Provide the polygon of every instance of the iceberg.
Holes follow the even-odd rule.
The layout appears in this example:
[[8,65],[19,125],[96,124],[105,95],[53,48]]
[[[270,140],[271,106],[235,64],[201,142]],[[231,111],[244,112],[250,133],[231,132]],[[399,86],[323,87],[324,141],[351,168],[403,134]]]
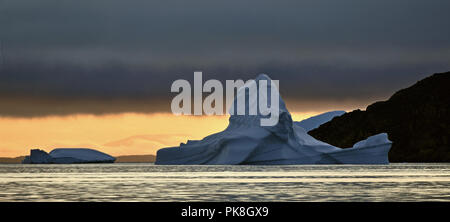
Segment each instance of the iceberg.
[[308,132],[312,130],[333,119],[334,117],[344,115],[342,114],[347,113],[344,111],[332,111],[324,113],[323,113],[306,119],[298,122],[295,122],[293,123],[303,128]]
[[42,150],[36,149],[32,149],[30,152],[30,156],[26,156],[22,163],[29,164],[62,164],[85,163],[113,163],[115,160],[115,158],[109,155],[96,150],[85,148],[57,148],[48,153]]
[[[284,102],[280,96],[279,101],[278,123],[273,126],[261,126],[260,119],[267,117],[260,115],[230,115],[228,127],[224,131],[210,135],[201,140],[191,141],[176,147],[158,149],[155,164],[168,165],[179,165],[190,164],[201,165],[205,164],[216,165],[235,165],[239,164],[252,165],[273,165],[296,164],[388,164],[388,153],[392,144],[386,133],[377,134],[357,143],[353,147],[343,149],[320,141],[307,134],[306,130],[298,124],[294,124]],[[259,80],[265,80],[269,82],[268,87],[276,87],[270,83],[270,78],[264,74],[257,76],[255,83],[259,89]],[[236,95],[249,97],[247,91]],[[248,111],[249,102],[247,98],[245,105]],[[237,96],[232,107],[237,104]],[[238,91],[246,89],[243,87]],[[251,103],[252,106],[258,103]]]

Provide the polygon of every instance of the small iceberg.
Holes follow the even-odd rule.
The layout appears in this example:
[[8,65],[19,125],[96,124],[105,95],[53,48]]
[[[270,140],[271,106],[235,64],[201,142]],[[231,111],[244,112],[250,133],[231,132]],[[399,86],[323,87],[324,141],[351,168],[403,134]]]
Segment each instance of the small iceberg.
[[[256,115],[231,115],[229,119],[229,125],[224,131],[208,136],[198,141],[190,141],[177,147],[164,148],[157,151],[156,164],[199,164],[214,164],[233,165],[239,164],[256,165],[312,164],[388,164],[388,153],[392,144],[386,133],[377,134],[357,143],[353,147],[343,149],[315,139],[300,125],[293,122],[290,114],[285,105],[284,101],[279,97],[279,122],[273,126],[260,126],[260,119],[264,116]],[[259,91],[259,80],[271,80],[267,75],[261,74],[255,80]],[[322,118],[316,118],[312,127],[323,123]],[[337,112],[325,116],[329,117],[341,114]],[[246,110],[248,110],[248,100],[246,100]],[[238,94],[239,95],[248,96],[248,93]],[[276,87],[269,84],[268,87]],[[244,87],[238,90],[245,90]],[[236,104],[237,96],[234,103]]]
[[93,149],[83,148],[57,148],[48,153],[42,150],[36,149],[32,149],[30,152],[30,156],[26,156],[22,163],[27,164],[64,164],[87,163],[112,163],[117,159],[102,152]]

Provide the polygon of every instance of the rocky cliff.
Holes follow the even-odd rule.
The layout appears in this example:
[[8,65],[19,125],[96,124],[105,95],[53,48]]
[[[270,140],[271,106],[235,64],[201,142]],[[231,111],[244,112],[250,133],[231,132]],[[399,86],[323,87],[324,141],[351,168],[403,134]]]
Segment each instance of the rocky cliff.
[[339,147],[349,147],[356,142],[369,136],[384,132],[388,132],[389,138],[393,143],[389,155],[389,162],[450,162],[450,112],[449,108],[450,100],[450,72],[445,73],[438,73],[419,81],[411,87],[398,91],[386,101],[379,102],[369,105],[365,111],[356,110],[335,118],[331,121],[324,124],[308,133],[317,139]]

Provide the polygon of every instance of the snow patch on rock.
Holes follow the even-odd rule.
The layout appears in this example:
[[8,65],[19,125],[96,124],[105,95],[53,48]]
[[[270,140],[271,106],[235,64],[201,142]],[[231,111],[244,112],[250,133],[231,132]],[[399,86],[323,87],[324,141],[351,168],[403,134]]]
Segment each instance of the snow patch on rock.
[[294,122],[294,124],[299,126],[303,128],[308,132],[331,120],[335,117],[338,116],[340,116],[346,113],[345,111],[331,111],[329,112],[323,113],[306,119],[298,122]]

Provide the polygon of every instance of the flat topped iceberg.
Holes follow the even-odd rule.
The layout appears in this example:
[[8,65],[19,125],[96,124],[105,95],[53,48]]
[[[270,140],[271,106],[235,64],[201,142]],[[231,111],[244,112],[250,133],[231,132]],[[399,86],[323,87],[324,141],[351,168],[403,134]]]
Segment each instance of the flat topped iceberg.
[[48,153],[42,150],[36,149],[32,149],[29,156],[25,157],[23,163],[54,164],[60,164],[83,163],[113,163],[115,160],[115,158],[109,155],[93,149],[83,148],[57,148]]
[[[155,164],[251,164],[255,165],[294,164],[387,164],[389,151],[392,143],[388,139],[386,133],[379,134],[357,143],[353,147],[344,149],[336,147],[318,140],[307,134],[307,131],[298,124],[294,124],[284,102],[280,96],[279,101],[279,113],[270,115],[278,115],[278,124],[271,126],[261,126],[260,119],[268,117],[261,115],[248,115],[247,111],[244,115],[231,115],[229,119],[229,125],[224,131],[208,136],[198,141],[190,141],[177,147],[165,148],[158,150]],[[250,106],[259,105],[250,99],[245,99],[246,111],[250,110]],[[271,80],[267,75],[262,74],[257,77],[256,83],[259,91],[259,80]],[[247,90],[236,97],[232,108],[236,105],[239,96],[248,96]],[[246,90],[243,86],[239,91]],[[277,87],[269,84],[268,87]],[[269,98],[268,104],[272,104]]]

